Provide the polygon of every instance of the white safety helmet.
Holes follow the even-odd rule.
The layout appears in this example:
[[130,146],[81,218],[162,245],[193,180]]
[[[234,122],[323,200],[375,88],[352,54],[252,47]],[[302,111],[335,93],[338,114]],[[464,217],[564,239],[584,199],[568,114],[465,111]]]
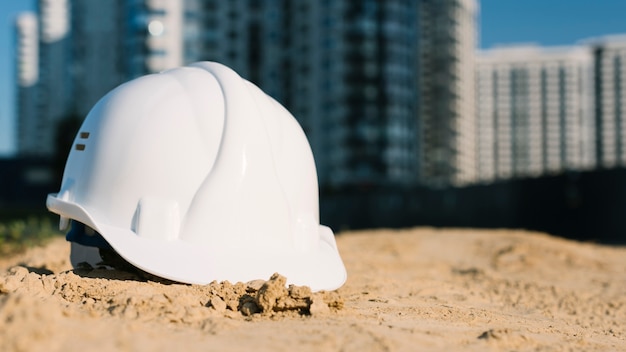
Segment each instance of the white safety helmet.
[[60,193],[47,195],[47,208],[61,216],[61,229],[67,229],[70,218],[75,225],[67,238],[86,246],[110,247],[129,263],[151,274],[179,282],[198,284],[227,280],[234,282],[269,278],[275,271],[287,277],[288,283],[309,286],[314,290],[331,290],[342,286],[347,276],[331,229],[319,224],[318,184],[313,156],[305,135],[294,117],[277,102],[227,67],[214,62],[200,62],[192,65],[138,78],[118,87],[105,96],[93,107],[80,128],[68,157]]

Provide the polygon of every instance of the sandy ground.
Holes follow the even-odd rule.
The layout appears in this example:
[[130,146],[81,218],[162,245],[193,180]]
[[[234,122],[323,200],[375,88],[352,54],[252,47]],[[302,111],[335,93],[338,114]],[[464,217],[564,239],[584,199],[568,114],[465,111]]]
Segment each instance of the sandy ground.
[[0,258],[0,351],[108,351],[112,350],[195,351],[205,350],[310,351],[334,350],[351,351],[474,351],[497,350],[534,351],[570,350],[575,351],[626,351],[626,248],[573,242],[536,233],[517,231],[468,230],[419,228],[399,231],[375,231],[343,233],[336,238],[349,275],[347,283],[336,292],[312,293],[303,287],[284,288],[281,276],[244,284],[215,283],[205,286],[184,285],[159,281],[134,273],[98,268],[70,269],[68,261],[69,246],[62,238],[14,258]]

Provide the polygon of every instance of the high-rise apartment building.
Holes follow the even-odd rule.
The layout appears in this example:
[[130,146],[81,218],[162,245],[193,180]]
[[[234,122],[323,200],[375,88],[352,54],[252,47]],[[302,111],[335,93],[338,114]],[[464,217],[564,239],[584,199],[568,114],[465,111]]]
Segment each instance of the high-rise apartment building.
[[70,43],[70,8],[68,0],[39,0],[38,4],[39,52],[39,78],[36,89],[37,93],[37,118],[26,138],[32,141],[27,143],[30,147],[23,153],[48,156],[56,153],[56,129],[57,123],[68,116],[71,112],[71,95],[72,89]]
[[36,84],[38,77],[38,31],[37,18],[35,14],[30,12],[19,13],[15,20],[16,40],[16,75],[18,86],[23,87],[31,87]]
[[491,49],[478,53],[476,71],[477,111],[479,179],[483,181],[521,177],[533,177],[573,170],[589,169],[593,164],[594,156],[592,105],[592,59],[590,51],[584,47],[560,47],[544,48],[533,46],[518,46]]
[[88,0],[71,0],[72,33],[71,50],[73,91],[72,112],[78,116],[84,117],[98,100],[108,92],[125,80],[122,39],[125,33],[123,24],[125,17],[124,13],[123,0],[92,1]]
[[38,72],[39,68],[38,45],[39,47],[37,18],[34,13],[23,13],[18,15],[15,22],[16,36],[16,58],[15,62],[17,86],[17,98],[16,111],[19,118],[17,132],[18,150],[20,154],[34,154],[38,149],[37,142],[31,134],[38,126],[38,117],[36,107],[36,84],[39,76]]
[[[308,50],[300,49],[303,53],[294,69],[296,90],[304,93],[292,99],[301,106],[293,110],[316,122],[316,134],[312,139],[319,141],[318,154],[325,181],[332,186],[365,186],[408,185],[417,183],[418,171],[416,128],[418,87],[416,67],[418,61],[417,16],[417,3],[413,1],[347,1],[324,2],[316,8],[317,13],[311,26],[317,31]],[[316,100],[306,102],[308,92],[312,92]],[[305,116],[309,110],[316,115]],[[305,84],[309,79],[311,84]]]
[[476,157],[476,129],[474,83],[474,58],[477,40],[477,26],[478,4],[475,0],[418,0],[419,16],[417,20],[419,31],[418,45],[420,54],[418,67],[419,105],[419,126],[417,138],[419,145],[420,182],[437,187],[451,185],[461,185],[473,182],[477,178]]
[[597,166],[602,168],[621,167],[626,166],[626,35],[616,35],[587,40],[593,51],[594,63],[594,92],[595,104],[594,115],[597,128],[595,137]]

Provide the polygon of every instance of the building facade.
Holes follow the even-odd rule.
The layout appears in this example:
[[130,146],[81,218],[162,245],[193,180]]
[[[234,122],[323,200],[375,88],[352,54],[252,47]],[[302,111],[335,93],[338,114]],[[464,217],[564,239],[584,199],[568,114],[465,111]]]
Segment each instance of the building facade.
[[72,30],[71,52],[72,60],[73,102],[72,110],[75,115],[84,117],[101,97],[125,80],[125,75],[123,63],[123,48],[121,39],[124,35],[124,26],[119,25],[124,23],[123,0],[92,1],[86,0],[71,0]]
[[44,156],[50,156],[56,154],[56,128],[59,122],[71,114],[73,83],[71,76],[71,58],[70,5],[68,0],[39,0],[38,4],[39,52],[39,78],[36,89],[37,95],[37,120],[27,137],[33,140],[34,145],[32,151],[27,153]]
[[[337,187],[352,186],[360,187],[417,184],[418,176],[416,129],[418,124],[417,115],[418,86],[416,69],[418,59],[417,32],[417,3],[413,1],[370,1],[357,2],[347,1],[325,2],[320,6],[317,18],[319,25],[318,37],[311,50],[318,53],[318,58],[306,54],[315,79],[309,87],[319,99],[309,102],[310,111],[317,105],[321,108],[309,119],[317,121],[318,140],[323,173],[328,185]],[[307,99],[304,93],[299,99]]]
[[594,64],[594,92],[595,104],[594,115],[597,128],[595,138],[597,167],[602,168],[622,167],[626,166],[626,34],[593,39],[587,41],[593,50]]
[[479,179],[486,182],[498,179],[525,177],[535,177],[559,173],[570,170],[582,170],[591,168],[594,162],[594,124],[592,116],[592,55],[586,47],[561,47],[543,48],[535,46],[513,46],[487,50],[478,53],[476,69],[478,160]]
[[17,97],[16,107],[17,123],[17,154],[22,157],[38,156],[49,157],[55,153],[55,125],[67,112],[67,105],[69,101],[69,72],[67,50],[69,43],[69,13],[67,0],[38,0],[37,5],[37,13],[25,13],[18,16],[15,23],[16,35],[16,56],[15,54]]
[[23,13],[18,15],[15,22],[16,38],[16,58],[15,62],[17,87],[17,94],[16,115],[20,117],[17,126],[17,132],[18,150],[21,155],[25,155],[36,154],[38,150],[38,144],[32,133],[38,126],[38,117],[36,108],[37,104],[36,99],[36,85],[39,78],[38,29],[37,16],[33,13]]
[[419,34],[418,45],[420,54],[418,72],[419,99],[418,130],[420,182],[425,184],[437,187],[469,184],[477,179],[476,156],[476,131],[474,79],[474,58],[477,40],[477,29],[478,3],[473,0],[423,0],[419,2],[419,15],[418,22]]

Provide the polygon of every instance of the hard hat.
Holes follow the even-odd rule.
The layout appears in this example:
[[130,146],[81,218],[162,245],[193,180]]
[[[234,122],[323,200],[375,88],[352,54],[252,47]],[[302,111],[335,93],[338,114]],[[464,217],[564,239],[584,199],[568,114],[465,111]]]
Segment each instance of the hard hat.
[[113,89],[93,107],[80,128],[68,157],[59,193],[47,195],[47,208],[61,216],[61,228],[66,229],[70,219],[73,225],[67,239],[87,246],[110,247],[129,263],[151,274],[183,283],[206,284],[214,280],[235,282],[269,278],[275,271],[288,278],[288,283],[308,286],[315,290],[331,290],[342,286],[347,276],[331,229],[319,224],[318,186],[314,159],[305,135],[294,117],[277,102],[224,65],[212,62],[201,62],[138,78]]

